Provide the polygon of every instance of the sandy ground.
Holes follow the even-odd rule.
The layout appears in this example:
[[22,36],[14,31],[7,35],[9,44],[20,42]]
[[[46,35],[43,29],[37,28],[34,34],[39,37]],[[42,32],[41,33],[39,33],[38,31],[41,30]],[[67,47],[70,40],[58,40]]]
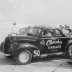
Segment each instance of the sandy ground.
[[0,52],[0,72],[72,72],[72,64],[67,63],[68,59],[67,59],[63,57],[64,58],[60,57],[53,57],[45,58],[37,59],[33,60],[31,64],[25,65],[16,65],[15,61],[13,59],[9,59],[5,58],[3,53]]

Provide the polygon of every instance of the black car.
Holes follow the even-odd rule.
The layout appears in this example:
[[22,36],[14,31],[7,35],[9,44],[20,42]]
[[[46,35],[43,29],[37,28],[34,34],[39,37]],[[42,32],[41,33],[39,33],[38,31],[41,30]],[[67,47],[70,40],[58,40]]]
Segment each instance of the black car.
[[1,52],[5,53],[6,54],[11,55],[8,57],[12,57],[11,56],[16,60],[17,64],[26,64],[30,63],[33,58],[37,57],[41,57],[41,56],[53,54],[60,53],[67,55],[71,60],[72,58],[72,37],[68,36],[67,36],[63,33],[61,29],[57,28],[53,28],[37,27],[26,27],[28,28],[24,28],[20,29],[18,33],[14,34],[7,35],[9,36],[5,38],[4,42],[2,42],[1,47]]

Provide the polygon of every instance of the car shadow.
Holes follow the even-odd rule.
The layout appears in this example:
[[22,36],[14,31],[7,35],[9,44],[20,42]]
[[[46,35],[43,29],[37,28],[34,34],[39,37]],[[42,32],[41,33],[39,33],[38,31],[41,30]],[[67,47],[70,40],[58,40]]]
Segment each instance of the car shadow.
[[50,56],[42,58],[34,58],[32,61],[32,65],[39,67],[42,67],[45,66],[43,67],[47,66],[45,67],[52,66],[58,67],[58,66],[62,68],[68,68],[72,69],[72,64],[68,57],[60,55],[56,56]]
[[60,55],[56,56],[49,56],[41,58],[35,58],[31,61],[36,62],[44,62],[54,60],[65,59],[69,59],[67,57]]
[[0,58],[0,63],[1,67],[3,65],[16,65],[15,60],[12,58]]

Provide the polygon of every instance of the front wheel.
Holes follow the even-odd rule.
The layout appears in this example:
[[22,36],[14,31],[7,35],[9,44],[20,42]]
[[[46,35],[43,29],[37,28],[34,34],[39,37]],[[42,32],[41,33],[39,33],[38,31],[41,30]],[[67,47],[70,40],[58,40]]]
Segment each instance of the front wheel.
[[15,57],[16,63],[20,65],[24,65],[30,63],[32,58],[32,53],[28,50],[22,50],[18,52],[17,53]]

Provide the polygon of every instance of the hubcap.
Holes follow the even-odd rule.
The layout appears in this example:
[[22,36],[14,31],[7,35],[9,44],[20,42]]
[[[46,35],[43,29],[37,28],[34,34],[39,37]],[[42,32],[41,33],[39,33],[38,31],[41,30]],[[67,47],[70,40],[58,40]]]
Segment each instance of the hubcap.
[[72,47],[70,47],[69,50],[69,55],[72,56]]
[[22,63],[24,63],[28,61],[29,59],[29,54],[25,52],[22,52],[19,56],[19,61]]

